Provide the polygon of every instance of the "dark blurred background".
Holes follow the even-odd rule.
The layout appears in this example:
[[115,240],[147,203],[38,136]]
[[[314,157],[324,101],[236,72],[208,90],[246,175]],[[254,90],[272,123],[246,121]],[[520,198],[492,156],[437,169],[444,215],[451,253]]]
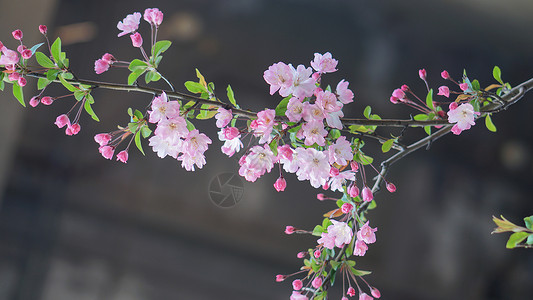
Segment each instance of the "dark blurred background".
[[[333,205],[315,200],[318,190],[289,176],[287,191],[279,194],[271,187],[277,176],[271,173],[252,184],[245,182],[243,199],[234,207],[221,209],[209,201],[208,182],[218,174],[237,171],[237,158],[227,159],[220,152],[213,122],[196,122],[200,129],[209,133],[214,142],[207,154],[207,166],[191,174],[172,158],[159,159],[145,143],[146,158],[132,148],[128,164],[102,159],[92,136],[128,123],[127,107],[143,108],[151,98],[144,94],[96,90],[94,109],[102,121],[97,124],[84,114],[81,120],[82,131],[76,136],[68,137],[53,124],[57,115],[67,112],[74,100],[57,101],[52,107],[22,108],[6,89],[0,103],[0,299],[21,300],[252,299],[289,299],[291,282],[275,283],[274,275],[295,272],[301,264],[295,253],[314,246],[317,238],[283,235],[285,224],[311,229]],[[181,91],[186,80],[195,80],[195,67],[216,84],[220,96],[231,83],[240,106],[256,110],[275,106],[280,96],[270,96],[262,75],[269,65],[279,61],[308,66],[315,52],[331,52],[339,61],[338,72],[325,78],[333,84],[344,77],[357,95],[354,103],[345,108],[346,116],[360,117],[366,104],[383,117],[407,117],[412,111],[389,104],[390,91],[405,83],[423,95],[425,88],[416,71],[424,67],[434,88],[444,84],[439,73],[446,68],[457,80],[465,67],[471,78],[478,78],[483,87],[492,83],[492,66],[501,66],[504,80],[514,85],[533,77],[533,2],[527,0],[357,1],[270,1],[264,0],[102,1],[21,0],[0,2],[0,40],[10,48],[16,48],[10,32],[22,28],[26,45],[42,42],[36,26],[47,23],[51,39],[60,34],[73,71],[81,78],[126,82],[127,71],[114,69],[97,77],[93,70],[95,60],[108,51],[123,61],[140,57],[128,37],[117,38],[116,24],[130,13],[158,6],[165,14],[159,37],[174,42],[164,58],[161,70]],[[493,118],[499,132],[491,134],[482,123],[458,136],[447,136],[434,143],[429,151],[421,150],[394,165],[388,179],[396,184],[399,190],[393,195],[384,192],[377,195],[378,208],[370,213],[371,225],[379,227],[377,243],[372,245],[365,257],[357,259],[359,268],[375,271],[365,278],[381,290],[384,299],[531,299],[533,292],[533,250],[507,250],[504,245],[509,234],[489,235],[494,227],[490,216],[502,214],[520,225],[523,217],[533,214],[532,97],[529,93],[522,101]],[[423,136],[421,128],[406,131],[405,143]],[[31,79],[25,91],[26,102],[36,93]],[[148,24],[142,21],[140,30],[148,44]],[[50,89],[46,92],[56,96],[66,93],[61,89]],[[340,299],[339,287],[335,287],[330,299]]]

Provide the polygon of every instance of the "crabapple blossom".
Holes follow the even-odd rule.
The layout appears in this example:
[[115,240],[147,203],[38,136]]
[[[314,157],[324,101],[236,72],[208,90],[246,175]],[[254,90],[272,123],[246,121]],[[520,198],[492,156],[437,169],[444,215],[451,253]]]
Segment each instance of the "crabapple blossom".
[[463,130],[467,130],[471,128],[471,126],[475,124],[474,120],[476,116],[480,115],[480,113],[475,111],[472,105],[468,103],[464,103],[458,106],[456,102],[452,102],[449,107],[449,110],[447,114],[449,123],[456,123],[451,130],[454,134],[459,135]]
[[153,135],[149,140],[149,146],[152,146],[153,151],[157,153],[158,157],[163,158],[168,155],[176,159],[179,153],[182,146],[183,140],[175,136],[167,139],[163,138],[158,135]]
[[419,72],[419,77],[423,80],[425,81],[427,76],[427,73],[425,69],[420,69]]
[[320,250],[316,250],[313,252],[313,256],[317,259],[320,258],[320,257],[322,253]]
[[8,80],[11,81],[16,81],[20,78],[20,74],[16,72],[12,73],[8,75]]
[[286,144],[287,145],[280,146],[279,145],[277,150],[278,152],[278,158],[280,159],[284,159],[290,161],[292,161],[293,157],[293,153],[294,151],[291,147],[290,145]]
[[77,123],[67,126],[67,127],[65,131],[66,135],[72,136],[70,135],[76,135],[81,130],[81,126]]
[[363,293],[359,295],[359,300],[373,300],[373,298],[365,293]]
[[288,234],[289,235],[294,233],[295,232],[295,228],[292,226],[286,226],[285,233],[286,234]]
[[351,297],[355,296],[356,292],[354,288],[350,286],[347,291],[347,295]]
[[127,15],[124,19],[117,24],[117,28],[122,31],[122,32],[118,34],[118,38],[125,35],[136,31],[137,30],[142,16],[139,12],[135,12],[135,13]]
[[342,79],[338,84],[336,88],[336,93],[339,101],[343,103],[343,104],[347,104],[353,102],[354,94],[350,89],[348,89],[349,82]]
[[401,89],[395,89],[392,94],[392,96],[398,99],[404,99],[406,95],[405,96],[405,92]]
[[47,26],[45,25],[39,25],[39,30],[41,34],[46,35],[47,31]]
[[275,187],[276,191],[281,192],[279,191],[284,191],[287,185],[286,180],[282,177],[280,177],[275,181],[274,185],[274,189]]
[[155,25],[157,28],[162,22],[163,18],[163,14],[159,9],[155,8],[146,8],[144,12],[144,20],[151,24]]
[[277,275],[276,276],[276,282],[281,282],[285,280],[286,278],[286,276],[284,275],[279,274]]
[[368,250],[368,246],[361,240],[357,239],[354,246],[354,252],[353,254],[357,256],[363,256],[365,255],[367,250]]
[[354,181],[355,179],[355,173],[351,171],[347,170],[349,171],[344,171],[335,176],[332,176],[329,182],[330,188],[332,191],[336,191],[343,192],[343,185],[345,185],[347,181]]
[[287,105],[287,109],[285,113],[285,114],[288,118],[290,122],[299,122],[301,119],[304,112],[305,107],[301,100],[295,97],[292,97],[289,101]]
[[21,39],[22,41],[23,35],[23,34],[21,30],[17,29],[18,30],[14,30],[12,33],[13,38],[20,41]]
[[396,191],[396,187],[393,183],[387,182],[386,186],[387,190],[391,193],[394,193]]
[[180,161],[182,161],[182,167],[186,169],[188,171],[195,171],[194,165],[201,169],[205,164],[206,162],[205,157],[203,153],[197,152],[184,152],[182,155],[177,158]]
[[463,83],[459,84],[459,86],[461,90],[466,92],[469,88],[469,87],[468,83]]
[[[298,65],[296,69],[293,68],[292,65],[289,65],[294,77],[293,81],[293,85],[289,88],[288,93],[291,94],[295,97],[301,99],[312,96],[314,91],[316,87],[315,84],[315,80],[311,77],[312,73],[312,68],[306,68],[302,65]],[[288,96],[288,94],[286,96],[282,95],[284,97]]]
[[438,90],[439,90],[438,95],[442,95],[448,98],[449,98],[450,95],[450,91],[448,87],[446,86],[440,86]]
[[317,240],[318,245],[323,243],[325,248],[332,249],[335,247],[341,248],[345,244],[350,244],[353,234],[351,229],[345,222],[341,222],[331,219],[332,225],[329,225],[327,229],[327,233],[321,233],[321,239]]
[[112,159],[114,152],[114,147],[108,146],[101,146],[100,148],[99,146],[99,151],[103,157],[110,160],[111,159]]
[[19,79],[17,81],[18,85],[22,87],[23,87],[27,84],[27,80],[23,77],[19,77]]
[[107,133],[100,133],[102,134],[97,134],[94,136],[94,140],[101,146],[106,146],[112,138],[112,135]]
[[183,143],[182,147],[182,151],[191,155],[192,156],[197,153],[202,154],[208,149],[208,145],[212,143],[211,139],[204,134],[199,132],[196,128],[195,130],[190,131],[186,137]]
[[169,101],[165,92],[164,92],[159,96],[153,99],[151,107],[152,111],[148,111],[149,115],[149,123],[157,123],[162,120],[166,119],[170,119],[174,118],[179,117],[180,110],[180,106],[178,101]]
[[370,244],[375,242],[376,240],[375,232],[377,231],[377,228],[372,228],[368,225],[370,221],[367,221],[359,230],[357,233],[357,239],[360,240],[364,241],[366,244]]
[[342,109],[343,105],[339,100],[338,102],[336,96],[332,92],[319,90],[316,94],[316,99],[315,103],[322,107],[323,111],[326,113],[336,112]]
[[222,129],[224,136],[225,139],[227,140],[231,140],[239,136],[240,136],[240,132],[238,128],[234,127],[228,127],[223,129]]
[[105,61],[101,59],[99,59],[95,61],[95,64],[94,69],[96,74],[101,74],[109,70],[110,64]]
[[268,143],[272,140],[271,133],[274,125],[275,115],[275,110],[271,109],[265,109],[265,110],[258,112],[257,115],[258,118],[252,122],[253,126],[251,125],[252,129],[254,129],[254,135],[260,137],[259,144]]
[[181,138],[185,138],[189,133],[187,126],[186,120],[181,116],[177,116],[170,119],[164,119],[159,121],[156,129],[155,134],[160,136],[163,138],[167,138],[175,136]]
[[291,296],[290,295],[290,300],[308,300],[308,297],[307,296],[303,295],[299,292],[295,291],[294,290]]
[[325,117],[324,111],[322,107],[319,105],[315,103],[316,104],[310,104],[309,102],[305,102],[304,105],[304,112],[302,116],[306,122],[317,121],[322,121]]
[[332,54],[328,52],[327,51],[324,55],[317,53],[314,54],[314,60],[310,63],[314,70],[318,72],[319,73],[331,73],[337,71],[336,67],[338,63],[338,61],[332,58]]
[[323,282],[322,278],[317,276],[312,282],[312,286],[317,289],[321,286]]
[[449,74],[446,70],[445,70],[441,72],[441,77],[446,80],[451,78]]
[[355,197],[359,196],[360,191],[358,187],[354,184],[352,184],[348,189],[348,193],[351,197],[355,198]]
[[373,200],[373,196],[372,192],[369,187],[365,186],[362,191],[362,195],[363,201],[368,202],[372,201]]
[[251,169],[261,176],[266,172],[270,172],[274,165],[276,159],[273,153],[268,145],[260,146],[256,145],[250,149],[250,154],[247,155],[245,163],[246,167]]
[[135,33],[130,35],[130,36],[132,43],[133,47],[140,48],[142,46],[143,42],[142,36],[141,36],[139,32],[135,32]]
[[279,90],[279,92],[282,97],[286,97],[290,94],[290,90],[292,86],[294,76],[290,66],[282,62],[277,63],[272,65],[264,72],[263,78],[270,86],[270,94],[272,95]]
[[341,211],[345,214],[347,214],[351,212],[354,206],[350,203],[344,203],[341,207]]
[[63,128],[65,126],[70,126],[70,121],[67,115],[66,114],[62,114],[56,118],[56,120],[54,124],[58,126],[58,128]]
[[30,49],[26,49],[24,50],[23,50],[21,54],[24,59],[29,59],[31,58],[33,54],[31,50]]
[[222,152],[230,157],[233,156],[237,151],[238,153],[243,146],[243,145],[240,139],[241,135],[240,134],[232,139],[226,139],[224,132],[224,130],[220,130],[218,134],[219,140],[224,142],[224,144],[221,148]]
[[126,163],[128,159],[128,152],[125,150],[122,151],[117,154],[117,161],[122,161],[120,162]]
[[51,105],[53,102],[53,98],[49,96],[46,96],[41,98],[41,103],[43,103],[45,105]]
[[340,173],[339,169],[338,169],[335,167],[331,167],[329,175],[331,176],[329,177],[334,177],[339,175]]
[[[299,168],[296,173],[299,180],[310,180],[310,184],[314,187],[317,188],[321,186],[326,183],[326,180],[329,176],[330,165],[328,163],[326,154],[313,148],[304,149],[302,148],[297,148],[296,155],[297,153],[297,161]],[[293,158],[293,162],[295,161]]]
[[341,166],[347,165],[348,161],[353,160],[353,155],[351,145],[351,143],[347,141],[345,136],[340,136],[336,141],[336,142],[328,147],[328,156],[330,164],[336,163]]
[[37,96],[35,96],[31,98],[29,102],[30,106],[35,107],[40,103],[40,98]]
[[218,128],[222,128],[228,125],[233,117],[231,109],[227,110],[223,108],[218,108],[217,112],[218,112],[215,116],[216,121],[216,125]]
[[322,121],[310,121],[312,122],[307,122],[302,125],[302,130],[304,131],[305,141],[305,145],[310,146],[316,143],[317,145],[321,146],[325,146],[325,141],[324,137],[329,133],[324,129],[324,125]]
[[299,279],[297,279],[292,282],[293,289],[297,291],[300,290],[303,286],[303,282]]
[[8,66],[12,67],[19,62],[19,57],[17,52],[9,49],[8,48],[4,46],[1,50],[2,51],[2,55],[0,57],[0,65],[4,65],[7,69]]

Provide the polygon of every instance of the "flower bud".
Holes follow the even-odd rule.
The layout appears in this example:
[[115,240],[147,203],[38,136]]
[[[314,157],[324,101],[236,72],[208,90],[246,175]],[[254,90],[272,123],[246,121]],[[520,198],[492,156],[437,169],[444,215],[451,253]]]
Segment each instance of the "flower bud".
[[32,57],[33,54],[31,50],[29,49],[25,49],[21,54],[24,59],[28,59]]
[[140,48],[142,46],[143,40],[141,35],[139,35],[141,34],[137,32],[135,33],[130,35],[131,40],[134,47]]
[[441,77],[446,80],[449,79],[450,79],[449,73],[445,70],[441,72]]
[[287,278],[285,277],[287,276],[278,274],[277,276],[276,274],[276,282],[281,282],[285,280]]
[[341,207],[341,211],[345,214],[347,214],[351,212],[353,208],[353,205],[349,203],[344,203]]
[[45,105],[51,105],[53,102],[53,98],[49,96],[44,96],[46,97],[41,98],[41,103],[43,103]]
[[114,147],[108,146],[103,146],[99,148],[99,151],[103,157],[107,159],[111,159],[113,157],[114,151]]
[[125,150],[122,151],[117,154],[117,161],[122,161],[120,162],[126,163],[128,159],[128,152]]
[[40,98],[37,96],[35,96],[31,98],[29,102],[30,106],[35,107],[40,103]]
[[23,34],[21,30],[18,29],[14,31],[13,30],[12,34],[15,39],[20,41],[21,39],[22,41]]
[[78,134],[81,129],[81,127],[80,125],[76,123],[77,124],[72,124],[71,126],[67,126],[67,129],[65,131],[66,135],[68,135],[70,136]]
[[373,297],[377,299],[381,297],[380,291],[377,289],[373,287],[371,287],[371,293]]
[[316,277],[312,282],[312,286],[317,289],[322,285],[323,281],[321,277]]
[[18,81],[17,81],[19,86],[22,87],[23,87],[27,84],[27,80],[23,77],[19,77]]
[[63,128],[65,126],[70,126],[70,121],[67,115],[66,114],[62,114],[56,118],[56,120],[54,124],[58,126],[58,128]]
[[468,83],[463,83],[459,85],[460,89],[463,91],[464,91],[468,90],[469,86],[468,87]]
[[356,291],[355,290],[353,287],[349,287],[347,291],[347,295],[351,297],[355,296]]
[[357,162],[353,161],[350,164],[351,168],[353,172],[357,172],[359,168],[359,164]]
[[297,254],[297,258],[301,258],[300,259],[305,257],[307,253],[308,252],[302,251],[298,253]]
[[373,196],[372,192],[369,187],[365,186],[362,191],[362,195],[363,201],[368,202],[372,201],[373,200]]
[[47,26],[45,25],[39,25],[39,30],[41,34],[46,35],[47,31]]
[[402,99],[405,98],[405,92],[400,89],[395,89],[392,94],[392,96],[398,98],[398,99]]
[[360,191],[358,187],[354,184],[352,185],[348,188],[348,194],[353,198],[357,197],[358,196],[359,196]]
[[303,282],[301,280],[297,279],[292,282],[293,289],[297,291],[301,289],[303,286]]
[[392,193],[394,193],[396,190],[396,186],[392,183],[388,182],[386,185],[387,190]]
[[94,140],[101,146],[106,146],[112,138],[113,137],[109,134],[105,133],[101,133],[94,136]]
[[287,185],[286,181],[283,177],[279,177],[274,184],[275,189],[279,192],[282,191],[284,191]]
[[405,92],[408,92],[409,91],[409,87],[408,86],[404,84],[404,85],[401,86],[401,90]]
[[419,72],[419,77],[423,80],[425,81],[427,76],[427,73],[425,69],[420,69]]
[[372,300],[373,298],[366,294],[367,293],[363,293],[359,295],[359,300]]
[[295,228],[292,226],[286,226],[285,233],[289,235],[294,233],[295,232]]
[[240,131],[235,127],[228,127],[223,129],[224,137],[227,140],[231,140],[239,136],[240,135]]
[[330,171],[329,173],[330,177],[334,177],[339,175],[340,173],[339,169],[335,168],[336,167],[332,167],[331,166]]
[[321,251],[319,250],[315,250],[313,254],[316,259],[318,259],[321,255]]
[[319,201],[323,201],[327,199],[323,193],[319,193],[318,195],[317,193],[317,198]]

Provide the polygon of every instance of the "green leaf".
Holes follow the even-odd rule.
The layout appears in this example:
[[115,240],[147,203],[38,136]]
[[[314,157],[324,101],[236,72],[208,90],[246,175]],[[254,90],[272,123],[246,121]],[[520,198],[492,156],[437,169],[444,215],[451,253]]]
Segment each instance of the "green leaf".
[[135,139],[134,137],[135,143],[137,147],[144,156],[145,154],[143,150],[141,142],[141,135],[140,131],[136,131],[138,132],[135,135]]
[[24,100],[23,94],[23,90],[21,86],[17,85],[19,84],[15,82],[12,87],[13,91],[13,94],[23,107],[26,107]]
[[130,74],[128,77],[128,85],[133,85],[140,76],[144,73],[146,69],[138,68],[140,69],[137,69],[131,73]]
[[340,130],[336,129],[332,129],[329,133],[329,137],[334,140],[338,139],[341,135],[341,134]]
[[282,100],[280,102],[277,106],[275,110],[276,116],[284,116],[286,111],[287,111],[287,107],[289,100],[293,97],[291,96],[287,97],[286,97]]
[[351,270],[354,275],[357,276],[361,276],[368,275],[372,273],[371,271],[367,271],[354,269],[352,268]]
[[127,112],[130,117],[133,117],[133,112],[132,108],[128,108]]
[[480,84],[478,80],[473,80],[472,83],[472,87],[474,91],[479,91],[480,89]]
[[75,92],[79,90],[79,89],[75,87],[70,83],[66,81],[63,77],[63,76],[60,75],[58,76],[63,86],[67,89],[72,92]]
[[142,120],[144,117],[142,112],[136,109],[134,112],[134,115],[137,119],[137,121]]
[[[53,81],[53,80],[57,79],[58,75],[60,72],[60,70],[56,69],[50,69],[45,73],[47,77],[47,78],[49,81]],[[63,77],[65,78],[64,75]]]
[[426,105],[432,110],[434,110],[433,99],[433,89],[430,89],[430,90],[427,95],[426,98]]
[[186,83],[185,81],[185,86],[189,92],[194,93],[198,93],[207,92],[207,89],[200,83],[191,81],[187,81]]
[[194,130],[195,128],[194,124],[193,124],[188,120],[186,120],[187,125],[187,129],[190,131]]
[[135,133],[136,133],[138,128],[139,124],[138,122],[131,122],[129,123],[128,124],[128,128],[130,132]]
[[501,71],[499,67],[497,66],[496,65],[493,69],[493,76],[495,80],[502,84],[503,84],[503,82],[501,78]]
[[383,143],[382,148],[382,152],[385,153],[389,151],[392,147],[395,141],[395,139],[391,139],[387,140],[387,141]]
[[312,235],[317,236],[321,236],[321,235],[324,231],[323,227],[319,225],[316,225],[314,229],[313,230]]
[[228,85],[227,90],[227,96],[230,102],[234,107],[239,108],[239,104],[238,106],[235,99],[234,93],[230,85]]
[[44,67],[45,68],[55,68],[57,67],[46,55],[41,52],[36,52],[35,55],[36,59],[40,66]]
[[530,234],[527,239],[526,242],[527,245],[533,245],[533,234]]
[[375,200],[372,200],[368,207],[368,210],[372,210],[376,208],[377,206],[377,204]]
[[78,101],[81,101],[85,96],[85,92],[83,91],[78,91],[74,92],[75,99]]
[[170,41],[166,40],[162,40],[157,42],[156,43],[152,50],[152,55],[157,56],[158,56],[166,51],[170,47],[172,43]]
[[428,115],[424,114],[418,114],[413,117],[415,119],[413,120],[419,121],[423,121],[428,120],[429,116],[428,118]]
[[85,111],[92,117],[92,119],[98,122],[100,121],[96,114],[94,112],[91,106],[91,104],[90,102],[86,100],[84,104]]
[[424,128],[425,132],[429,135],[431,135],[431,126],[424,126]]
[[5,85],[4,81],[2,80],[0,80],[0,91],[4,91]]
[[529,234],[526,232],[515,232],[517,233],[513,233],[509,238],[506,245],[506,248],[510,249],[514,248],[521,242],[527,238]]
[[147,138],[151,135],[152,131],[148,126],[144,125],[145,126],[141,127],[141,133],[143,137],[143,138]]
[[39,78],[38,81],[37,85],[38,89],[38,90],[42,90],[43,89],[51,83],[51,81],[45,78]]
[[30,49],[32,53],[32,55],[35,54],[36,50],[45,43],[40,43],[38,44],[37,44],[30,48]]
[[332,269],[337,270],[338,266],[342,263],[332,260],[330,260],[330,264],[332,267]]
[[150,71],[145,74],[145,80],[146,84],[150,83],[151,81],[155,81],[153,80],[154,78],[154,72],[152,71]]
[[130,64],[128,68],[131,72],[132,71],[142,68],[146,69],[147,67],[147,63],[138,59],[134,59]]
[[497,130],[497,129],[491,119],[491,118],[490,114],[487,114],[485,118],[485,124],[488,130],[492,132],[496,132]]
[[371,110],[372,110],[370,106],[366,106],[366,108],[364,110],[363,115],[368,119],[370,119]]
[[61,60],[60,54],[61,52],[61,39],[58,37],[54,42],[51,47],[51,53],[53,57],[56,62],[60,62]]
[[525,224],[528,229],[533,230],[533,215],[525,218],[524,219]]
[[274,155],[277,156],[278,154],[278,149],[277,151],[278,145],[278,139],[273,139],[269,144],[269,146]]

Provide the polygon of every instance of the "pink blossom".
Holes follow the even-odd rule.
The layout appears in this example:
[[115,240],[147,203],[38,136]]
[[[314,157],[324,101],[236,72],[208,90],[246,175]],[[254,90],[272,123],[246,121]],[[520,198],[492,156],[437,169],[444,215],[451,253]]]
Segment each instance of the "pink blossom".
[[306,296],[301,294],[300,292],[294,291],[293,292],[291,296],[290,295],[290,300],[308,300],[308,296],[307,298]]
[[440,86],[439,89],[438,95],[442,95],[448,98],[449,98],[450,92],[449,88],[446,86]]
[[21,46],[20,44],[17,48],[17,50],[21,55],[23,51],[27,49],[27,48],[26,46],[21,44]]
[[462,91],[466,91],[470,88],[469,87],[468,83],[463,83],[459,84],[459,86]]
[[113,157],[114,153],[114,147],[108,146],[101,146],[103,147],[99,147],[99,151],[103,157],[110,160]]
[[320,250],[315,250],[313,254],[313,255],[316,259],[320,258],[320,257],[322,253]]
[[401,86],[401,90],[405,92],[408,92],[410,88],[406,85],[405,84]]
[[284,275],[279,274],[277,275],[276,276],[276,282],[281,282],[285,280],[286,278],[286,276]]
[[224,136],[225,139],[227,140],[231,140],[239,136],[240,134],[240,132],[238,128],[234,127],[228,127],[223,129],[222,129]]
[[149,146],[152,146],[153,151],[157,153],[158,157],[163,158],[168,155],[176,159],[180,151],[182,146],[183,140],[175,136],[167,139],[163,138],[158,135],[153,135],[149,140]]
[[331,167],[330,172],[330,177],[334,177],[339,175],[340,173],[339,169],[335,168],[336,167]]
[[326,183],[326,181],[329,176],[330,165],[328,162],[326,154],[313,148],[303,149],[298,147],[297,152],[298,165],[300,167],[296,173],[299,180],[310,180],[310,184],[314,187],[317,188],[321,186]]
[[302,116],[306,122],[317,121],[322,121],[325,117],[324,111],[322,107],[319,105],[315,103],[316,104],[310,104],[309,102],[305,102],[304,105],[304,112]]
[[419,77],[423,80],[425,81],[426,79],[427,73],[425,69],[420,69],[419,72]]
[[279,146],[278,147],[278,158],[280,159],[284,159],[290,161],[292,161],[293,157],[293,150],[290,145],[286,144],[287,145]]
[[159,122],[155,131],[155,134],[160,136],[163,138],[174,138],[172,137],[185,138],[189,134],[189,130],[187,128],[187,124],[184,118],[180,116],[175,117],[170,119],[163,119]]
[[354,94],[350,89],[348,89],[349,82],[342,79],[338,84],[336,88],[336,93],[340,102],[344,103],[342,104],[347,104],[353,102]]
[[43,103],[45,105],[50,105],[52,104],[54,100],[53,98],[49,96],[46,96],[41,98],[41,103]]
[[328,156],[330,164],[336,163],[341,166],[347,165],[349,161],[353,159],[353,155],[351,145],[351,143],[347,141],[345,136],[341,136],[336,140],[335,144],[330,145],[328,148]]
[[27,84],[27,80],[23,77],[19,77],[18,81],[17,82],[19,86],[23,87]]
[[294,75],[290,67],[282,62],[278,62],[278,63],[271,65],[264,73],[263,79],[270,85],[270,94],[273,95],[278,89],[281,96],[286,97],[290,94],[290,88],[292,87]]
[[352,197],[354,198],[358,196],[360,192],[359,188],[354,184],[352,184],[348,189],[348,194]]
[[446,80],[449,79],[450,79],[450,77],[449,73],[445,70],[441,72],[441,77]]
[[456,123],[452,128],[452,132],[457,135],[461,133],[464,130],[470,129],[472,125],[475,125],[474,118],[475,120],[475,116],[479,115],[480,113],[475,111],[472,105],[468,103],[464,103],[458,106],[455,102],[452,102],[449,107],[450,109],[447,114],[449,123]]
[[354,247],[354,252],[353,254],[357,256],[363,256],[365,255],[367,250],[368,250],[368,246],[362,241],[360,240],[356,240]]
[[284,191],[287,185],[286,181],[283,177],[279,177],[274,184],[276,191],[281,192],[279,191]]
[[[12,50],[10,50],[5,47],[3,47],[1,51],[3,55],[0,56],[0,65],[8,66],[12,67],[19,62],[19,57],[17,52]],[[15,68],[10,68],[13,69]]]
[[12,73],[8,75],[8,80],[11,81],[16,81],[20,78],[20,74],[16,72]]
[[67,126],[67,127],[65,131],[66,135],[70,135],[69,136],[78,134],[81,129],[81,126],[77,123]]
[[301,258],[300,259],[305,257],[307,253],[308,252],[302,251],[297,253],[297,258]]
[[316,277],[312,282],[312,286],[317,289],[322,285],[323,281],[321,277]]
[[195,165],[200,169],[204,166],[206,162],[205,157],[202,152],[184,152],[182,155],[177,158],[180,161],[182,161],[182,167],[186,169],[188,171],[195,171]]
[[398,99],[404,99],[406,95],[405,96],[405,92],[401,89],[395,89],[392,94],[392,96]]
[[192,155],[196,153],[200,153],[202,154],[208,149],[208,145],[212,143],[211,139],[204,134],[199,132],[196,128],[195,130],[190,131],[185,139],[183,143],[183,151]]
[[94,136],[94,140],[101,146],[106,146],[112,138],[112,135],[111,135],[107,133],[99,133],[101,134],[97,134]]
[[322,233],[320,239],[316,241],[319,245],[323,243],[325,248],[332,249],[335,247],[341,248],[345,244],[350,244],[353,234],[351,229],[345,222],[341,222],[331,219],[332,225],[329,225],[327,229],[327,233]]
[[351,297],[355,296],[356,292],[354,288],[350,286],[347,291],[347,295]]
[[270,172],[274,165],[275,157],[273,153],[268,145],[260,146],[256,145],[250,149],[250,154],[246,156],[245,165],[249,168],[253,170],[261,176],[266,172]]
[[37,96],[35,96],[31,98],[29,102],[30,106],[35,107],[40,103],[40,98]]
[[271,109],[266,109],[259,112],[257,115],[258,118],[255,121],[254,135],[260,137],[259,144],[268,143],[272,140],[271,134],[274,124],[275,114],[275,110]]
[[218,135],[219,139],[220,140],[224,142],[224,144],[221,148],[222,152],[230,157],[237,152],[239,152],[243,145],[240,139],[240,134],[230,140],[225,137],[224,129],[220,131],[219,131]]
[[101,74],[109,70],[110,64],[105,61],[101,59],[99,59],[95,61],[95,64],[94,69],[96,74]]
[[372,300],[374,299],[365,293],[363,293],[359,295],[359,300]]
[[292,226],[286,226],[285,233],[285,234],[289,235],[294,233],[295,232],[295,228]]
[[386,186],[387,190],[391,193],[394,193],[396,191],[396,187],[393,183],[387,182]]
[[47,26],[45,25],[39,25],[39,30],[41,34],[46,35],[47,31]]
[[381,296],[380,292],[377,288],[371,287],[371,292],[372,296],[376,298],[380,298]]
[[301,119],[304,112],[305,107],[301,100],[295,97],[292,97],[289,101],[287,105],[287,109],[285,113],[285,114],[288,118],[290,122],[299,122]]
[[323,193],[319,193],[318,195],[317,193],[317,198],[319,201],[323,201],[327,199]]
[[332,92],[326,91],[320,91],[316,93],[316,99],[315,103],[322,107],[323,111],[327,113],[336,112],[342,109],[343,105],[339,100],[338,102],[336,96]]
[[338,61],[332,58],[332,57],[331,53],[327,52],[324,55],[317,53],[314,54],[314,60],[310,63],[313,68],[314,69],[319,73],[331,73],[337,71],[336,67],[338,63]]
[[31,50],[30,49],[26,49],[24,50],[23,50],[21,54],[24,59],[29,59],[31,58],[33,54]]
[[400,102],[398,98],[393,96],[390,97],[390,102],[394,104],[398,104]]
[[157,28],[160,24],[161,25],[163,18],[163,14],[159,9],[155,8],[147,8],[144,13],[144,20],[151,24],[155,25]]
[[[316,87],[315,84],[316,84],[315,80],[311,77],[312,73],[312,68],[306,68],[302,65],[300,65],[295,69],[290,65],[289,65],[294,77],[293,81],[293,85],[289,89],[287,92],[297,98],[301,99],[312,96],[314,91]],[[289,96],[288,95],[282,95],[284,97]],[[281,95],[281,89],[279,94]]]
[[305,145],[310,146],[316,143],[320,146],[325,146],[325,141],[324,137],[329,133],[324,129],[324,125],[322,121],[313,121],[311,122],[307,122],[302,125],[302,128],[304,132],[305,140]]
[[340,299],[343,300],[350,300],[345,296],[344,296]]
[[117,24],[117,28],[122,31],[122,32],[118,34],[118,38],[125,35],[136,31],[137,30],[142,16],[139,12],[135,12],[135,13],[127,15],[124,19]]
[[353,205],[350,203],[344,203],[341,207],[341,211],[345,214],[347,214],[351,212],[353,208]]
[[216,125],[218,128],[222,128],[228,125],[232,119],[233,118],[232,111],[231,109],[227,110],[223,108],[218,108],[217,112],[219,112],[215,115],[215,119],[217,119],[216,124]]
[[130,35],[130,36],[132,43],[133,47],[140,48],[142,46],[143,42],[142,36],[141,36],[139,32],[135,32],[135,33]]
[[359,164],[355,161],[351,161],[350,166],[352,170],[352,171],[357,172],[359,169]]
[[343,192],[343,187],[347,181],[354,181],[355,179],[355,173],[349,170],[341,172],[337,175],[332,177],[329,182],[328,182],[332,191],[336,191]]
[[370,244],[375,242],[376,240],[375,232],[377,231],[377,228],[372,228],[368,225],[370,221],[367,221],[359,230],[357,233],[357,239],[360,240],[364,241],[366,244]]
[[149,115],[149,123],[157,123],[161,121],[161,120],[177,118],[178,117],[183,118],[179,116],[180,110],[180,106],[178,101],[169,101],[165,92],[164,92],[159,96],[154,98],[151,107],[152,111],[148,111]]
[[128,152],[125,150],[122,151],[117,154],[117,161],[122,161],[120,162],[126,163],[128,159]]
[[12,32],[13,38],[20,41],[21,39],[22,41],[23,35],[23,34],[21,30],[17,29]]
[[105,62],[109,64],[111,64],[116,60],[112,54],[106,53],[102,56],[101,60],[102,59]]
[[300,290],[303,286],[303,282],[299,279],[297,279],[293,281],[292,284],[294,290]]
[[58,126],[58,128],[61,128],[68,125],[69,127],[70,125],[70,121],[67,115],[66,114],[62,114],[56,118],[56,120],[54,124]]
[[369,187],[365,186],[362,191],[362,195],[363,201],[368,202],[372,201],[373,200],[373,196],[372,192]]

